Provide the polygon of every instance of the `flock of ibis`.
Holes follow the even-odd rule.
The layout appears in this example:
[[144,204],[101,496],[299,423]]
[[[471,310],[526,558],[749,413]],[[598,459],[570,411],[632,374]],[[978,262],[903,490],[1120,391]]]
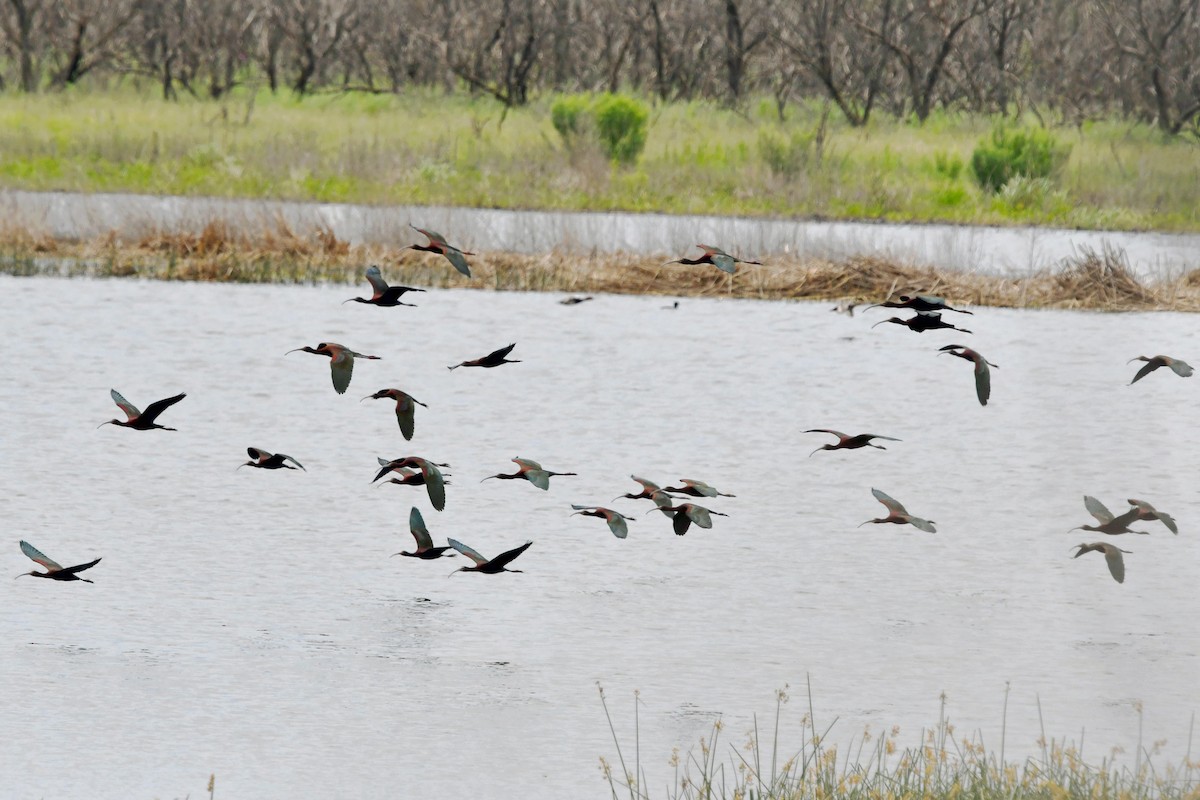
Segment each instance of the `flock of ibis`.
[[[674,534],[685,535],[693,525],[707,529],[713,527],[713,516],[729,516],[683,498],[710,499],[735,496],[696,479],[681,479],[681,485],[663,487],[652,480],[630,475],[642,489],[613,499],[650,500],[654,506],[645,513],[658,512],[671,519]],[[445,546],[436,546],[419,509],[412,507],[408,524],[417,549],[394,554],[428,561],[460,553],[474,564],[455,570],[482,573],[521,572],[508,566],[533,544],[529,541],[489,558],[451,537]],[[373,484],[390,475],[385,483],[424,487],[434,510],[445,509],[448,465],[414,455],[393,459],[379,458]],[[1084,496],[1085,508],[1100,524],[1076,527],[1109,536],[1150,533],[1128,527],[1138,522],[1159,521],[1173,534],[1179,534],[1175,519],[1143,500],[1128,499],[1129,509],[1117,516],[1095,497]],[[869,306],[913,311],[912,318],[891,317],[874,324],[894,323],[917,333],[941,328],[971,334],[941,318],[945,312],[972,314],[969,310],[951,307],[942,298],[924,295],[904,295]],[[111,398],[127,417],[102,423],[139,430],[177,430],[157,422],[167,410],[187,397],[182,393],[152,402],[142,412],[113,388]],[[288,352],[304,352],[329,357],[333,388],[339,395],[348,391],[356,359],[379,360],[379,356],[359,353],[339,343],[323,342],[314,347],[297,348]],[[407,293],[427,290],[387,284],[378,266],[370,266],[364,274],[374,293],[368,298],[355,297],[345,301],[387,307],[414,306],[401,300]],[[21,574],[61,581],[91,581],[78,574],[95,566],[101,558],[64,568],[23,539],[19,544],[23,553],[46,570]],[[998,366],[970,347],[954,344],[941,347],[936,354],[948,354],[972,362],[976,397],[986,407],[991,394],[991,368]],[[400,431],[406,442],[414,438],[416,407],[427,405],[399,388],[384,388],[361,399],[392,399]],[[870,492],[887,510],[887,515],[860,523],[909,525],[929,533],[936,533],[935,522],[909,513],[902,503],[874,487]],[[900,441],[894,437],[871,433],[849,434],[827,428],[813,428],[804,432],[826,434],[838,440],[816,448],[809,456],[825,451],[887,448],[873,440]],[[542,490],[548,490],[551,477],[576,476],[574,472],[556,472],[529,458],[515,457],[516,472],[491,475],[482,479],[523,480]],[[471,276],[466,252],[449,244],[441,234],[412,226],[430,241],[410,248],[443,255],[461,274]],[[572,514],[604,519],[614,537],[625,539],[634,517],[604,506],[571,504]],[[732,275],[740,264],[761,264],[734,256],[717,247],[699,244],[704,254],[694,259],[682,258],[668,263],[711,265]],[[1089,552],[1102,552],[1112,577],[1121,584],[1125,577],[1124,550],[1106,541],[1076,544],[1075,559]],[[249,460],[238,466],[272,470],[305,470],[298,460],[289,455],[248,447]],[[1137,383],[1159,367],[1166,367],[1179,377],[1191,377],[1193,370],[1187,363],[1167,355],[1139,356],[1129,361],[1145,362],[1129,383]],[[509,358],[517,344],[513,342],[484,356],[447,366],[451,371],[461,367],[494,368],[521,361]],[[843,303],[831,310],[853,316],[859,304]],[[572,306],[593,299],[589,297],[561,300]],[[679,307],[678,300],[667,310]]]

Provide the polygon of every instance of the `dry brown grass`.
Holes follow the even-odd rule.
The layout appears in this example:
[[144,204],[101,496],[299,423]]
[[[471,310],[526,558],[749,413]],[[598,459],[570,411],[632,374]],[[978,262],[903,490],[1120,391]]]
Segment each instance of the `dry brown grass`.
[[62,242],[37,232],[0,228],[0,271],[16,274],[51,273],[142,277],[173,280],[244,282],[361,282],[364,267],[379,263],[390,282],[439,287],[463,287],[508,290],[875,302],[900,294],[937,294],[962,304],[1003,307],[1063,308],[1117,311],[1161,309],[1200,312],[1200,269],[1169,283],[1147,283],[1137,280],[1121,251],[1084,251],[1047,272],[1019,278],[911,266],[869,257],[835,262],[822,260],[776,261],[763,267],[745,266],[733,277],[712,268],[665,264],[665,258],[626,254],[569,255],[555,252],[538,255],[492,252],[472,257],[473,279],[462,277],[439,257],[406,249],[351,246],[327,230],[301,236],[280,220],[253,237],[212,222],[197,233],[159,233],[128,242],[114,233],[87,242]]

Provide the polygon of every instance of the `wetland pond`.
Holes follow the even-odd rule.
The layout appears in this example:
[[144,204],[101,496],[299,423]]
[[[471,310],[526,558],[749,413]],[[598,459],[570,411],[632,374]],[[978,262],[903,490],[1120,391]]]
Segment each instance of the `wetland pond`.
[[[830,742],[899,725],[903,744],[937,722],[940,692],[957,730],[998,746],[1007,684],[1007,756],[1037,752],[1039,697],[1047,736],[1085,739],[1096,761],[1115,745],[1134,753],[1141,706],[1146,742],[1166,738],[1165,757],[1182,758],[1200,695],[1200,493],[1197,489],[1197,380],[1159,370],[1131,387],[1131,356],[1169,353],[1200,364],[1196,316],[1169,313],[1115,314],[983,309],[954,321],[975,331],[914,334],[893,324],[870,329],[886,310],[846,318],[823,304],[688,298],[669,311],[662,297],[603,297],[569,308],[549,294],[447,290],[407,296],[420,307],[386,309],[340,303],[365,287],[202,284],[0,276],[0,323],[7,345],[0,480],[6,569],[13,575],[33,567],[16,546],[24,538],[66,565],[101,557],[89,584],[3,579],[0,781],[8,798],[197,798],[214,772],[217,798],[608,797],[597,758],[616,759],[595,683],[604,685],[622,743],[633,747],[633,691],[640,690],[640,754],[654,795],[671,779],[671,747],[689,748],[721,718],[733,743],[774,711],[774,691],[790,683],[795,698],[809,676],[818,726],[837,720]],[[1178,518],[1180,535],[1146,522],[1153,535],[1110,539],[1129,551],[1125,584],[1114,583],[1097,553],[1074,560],[1070,546],[1106,537],[1067,529],[1088,522],[1084,493],[1122,510],[1126,496],[1145,499]],[[699,502],[729,515],[679,537],[648,502],[611,499],[637,490],[630,473],[667,483],[697,477],[738,496]],[[439,545],[450,535],[490,556],[532,539],[516,574],[446,576],[466,560],[388,558],[412,545],[406,519],[415,504]],[[377,458],[412,454],[451,464],[446,511],[433,512],[422,488],[372,485]],[[119,413],[108,397],[114,386],[136,405],[187,391],[159,420],[179,432],[95,428]],[[334,340],[383,360],[358,362],[348,394],[333,393],[328,360],[286,350]],[[977,404],[969,364],[936,355],[939,345],[964,341],[996,363],[990,405]],[[358,399],[393,385],[420,399],[413,442],[402,440],[390,402]],[[512,470],[515,455],[579,476],[552,478],[549,490],[482,477]],[[887,449],[808,453],[830,439],[807,428],[888,434]],[[859,523],[884,514],[869,490],[882,488],[939,530]],[[609,505],[636,517],[626,541],[613,538],[602,520],[570,515],[570,503]],[[295,456],[308,472],[237,469],[250,445]],[[445,368],[512,342],[519,362],[489,371]],[[781,751],[793,752],[807,702],[796,697],[780,719]]]

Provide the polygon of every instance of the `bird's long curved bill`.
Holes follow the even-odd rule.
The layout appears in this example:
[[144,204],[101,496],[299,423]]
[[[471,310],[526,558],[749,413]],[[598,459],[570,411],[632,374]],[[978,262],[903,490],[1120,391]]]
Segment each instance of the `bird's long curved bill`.
[[109,424],[113,424],[111,420],[102,423],[95,428],[98,429],[99,427],[103,427],[103,425]]
[[825,448],[823,447],[819,447],[810,453],[808,457],[810,457],[816,453],[816,452],[820,452]]
[[856,527],[860,528],[866,524],[868,524],[874,520],[867,520],[869,521],[865,521]]
[[879,324],[883,324],[889,321],[890,320],[884,320],[879,322],[872,325],[871,328],[877,327]]
[[294,352],[303,351],[303,348],[297,348],[288,351],[283,355],[291,354],[289,353]]

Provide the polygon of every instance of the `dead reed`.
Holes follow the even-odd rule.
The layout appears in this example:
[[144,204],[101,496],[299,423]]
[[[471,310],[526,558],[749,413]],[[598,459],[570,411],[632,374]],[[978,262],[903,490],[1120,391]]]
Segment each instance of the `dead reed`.
[[11,274],[46,274],[137,277],[168,280],[270,283],[361,282],[364,267],[379,263],[390,282],[439,287],[462,287],[504,290],[870,302],[901,294],[923,293],[947,296],[957,303],[998,307],[1083,309],[1110,311],[1155,310],[1200,311],[1200,268],[1172,281],[1143,282],[1134,275],[1123,253],[1107,248],[1100,252],[1085,249],[1050,270],[1020,278],[906,265],[879,258],[777,260],[763,267],[743,267],[733,277],[711,268],[664,264],[666,257],[621,253],[580,256],[556,252],[534,255],[500,252],[483,253],[472,259],[473,279],[465,279],[437,257],[399,248],[349,245],[326,230],[301,236],[281,220],[253,235],[214,221],[195,233],[159,232],[133,241],[113,233],[91,241],[68,242],[26,229],[0,228],[0,272]]

